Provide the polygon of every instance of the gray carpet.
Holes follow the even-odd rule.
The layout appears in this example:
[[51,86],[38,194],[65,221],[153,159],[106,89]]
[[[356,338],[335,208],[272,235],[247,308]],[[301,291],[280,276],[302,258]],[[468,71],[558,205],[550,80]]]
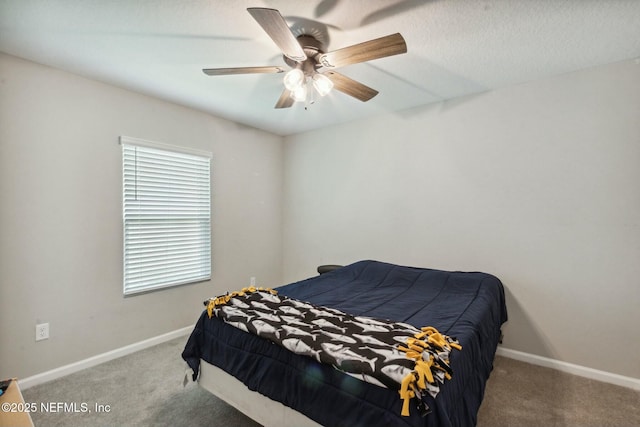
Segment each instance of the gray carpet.
[[478,415],[478,426],[486,427],[495,426],[546,426],[550,427],[573,426],[577,427],[640,426],[640,391],[634,390],[580,377],[498,356],[494,364],[494,369],[488,381],[484,399]]
[[[75,403],[79,411],[83,409],[80,403],[86,403],[87,412],[67,412],[47,413],[38,412],[31,414],[36,427],[63,426],[212,426],[256,427],[256,423],[193,383],[182,388],[185,364],[180,357],[186,338],[179,338],[143,351],[22,391],[26,402],[48,402]],[[497,356],[494,370],[488,383],[485,398],[479,413],[478,426],[640,426],[640,392],[565,374],[552,370]],[[96,412],[96,405],[103,405],[104,411]]]
[[[24,402],[86,402],[93,412],[79,413],[31,413],[35,427],[116,426],[146,426],[171,427],[188,426],[198,427],[224,426],[255,427],[259,425],[190,381],[183,389],[183,381],[186,365],[180,356],[186,342],[185,336],[165,343],[23,391]],[[110,405],[109,412],[95,412],[95,404]]]

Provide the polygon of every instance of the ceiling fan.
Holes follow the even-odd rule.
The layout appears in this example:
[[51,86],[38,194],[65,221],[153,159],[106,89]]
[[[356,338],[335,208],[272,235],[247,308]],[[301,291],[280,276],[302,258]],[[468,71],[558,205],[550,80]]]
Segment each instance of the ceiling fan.
[[260,73],[286,73],[283,80],[285,87],[274,108],[290,108],[296,101],[300,102],[309,101],[308,94],[313,99],[313,91],[324,97],[332,88],[365,102],[377,95],[378,91],[335,71],[339,67],[385,57],[406,53],[407,49],[404,38],[398,33],[375,39],[329,52],[324,52],[323,44],[315,35],[305,34],[295,36],[278,10],[267,8],[248,8],[247,10],[281,50],[286,64],[292,69],[288,71],[283,66],[268,66],[202,69],[204,73],[212,76]]

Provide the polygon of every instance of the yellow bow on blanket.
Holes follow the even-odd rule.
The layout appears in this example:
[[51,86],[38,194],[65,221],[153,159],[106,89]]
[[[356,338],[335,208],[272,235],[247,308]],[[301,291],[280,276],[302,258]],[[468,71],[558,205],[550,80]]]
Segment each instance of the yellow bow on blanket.
[[[424,351],[432,348],[449,351],[453,348],[461,351],[462,347],[457,341],[445,335],[440,334],[434,327],[429,326],[421,328],[422,331],[407,339],[406,346],[398,346],[398,350],[406,352],[406,357],[415,361],[414,371],[407,375],[403,379],[399,393],[403,403],[401,416],[409,416],[409,403],[412,398],[416,397],[418,389],[419,391],[427,389],[427,383],[433,384],[435,381],[432,371],[432,367],[436,369],[442,369],[432,355]],[[444,375],[446,379],[451,379],[450,374],[446,370]],[[449,360],[442,361],[448,365]],[[429,356],[426,360],[424,356]]]
[[243,288],[239,291],[235,291],[215,298],[210,298],[207,307],[207,311],[209,319],[213,316],[213,311],[217,306],[224,305],[230,301],[230,299],[236,296],[244,296],[245,294],[252,293],[260,291],[268,292],[276,296],[278,292],[270,288],[267,288],[250,286]]

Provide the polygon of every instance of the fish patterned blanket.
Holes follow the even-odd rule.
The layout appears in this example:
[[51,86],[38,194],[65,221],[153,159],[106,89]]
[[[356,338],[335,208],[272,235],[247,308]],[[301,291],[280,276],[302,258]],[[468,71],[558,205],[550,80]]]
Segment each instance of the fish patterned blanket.
[[409,416],[409,403],[415,396],[421,413],[429,412],[420,398],[425,391],[434,397],[438,394],[440,385],[453,374],[449,366],[449,355],[452,348],[462,349],[456,339],[441,334],[432,327],[417,328],[408,324],[361,316],[354,316],[331,308],[318,306],[277,294],[275,290],[251,287],[205,301],[209,317],[216,316],[229,324],[242,330],[268,339],[295,353],[311,357],[322,363],[331,365],[352,376],[377,385],[398,390],[403,403],[402,415]]

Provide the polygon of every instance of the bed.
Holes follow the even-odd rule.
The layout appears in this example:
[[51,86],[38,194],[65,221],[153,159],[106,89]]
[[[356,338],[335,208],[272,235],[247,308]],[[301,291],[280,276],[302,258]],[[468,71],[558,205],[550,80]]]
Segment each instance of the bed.
[[463,349],[451,352],[448,359],[452,372],[451,378],[443,384],[435,398],[427,394],[413,402],[408,416],[401,415],[403,403],[397,390],[369,383],[309,357],[293,353],[267,339],[241,330],[203,311],[186,345],[182,355],[201,385],[229,402],[263,425],[383,426],[473,426],[483,397],[485,384],[492,369],[496,348],[501,338],[501,326],[507,319],[503,285],[494,275],[478,272],[454,272],[402,266],[377,261],[365,260],[339,268],[331,267],[318,276],[276,288],[278,295],[359,316],[402,322],[417,327],[431,326],[450,337],[454,337]]

